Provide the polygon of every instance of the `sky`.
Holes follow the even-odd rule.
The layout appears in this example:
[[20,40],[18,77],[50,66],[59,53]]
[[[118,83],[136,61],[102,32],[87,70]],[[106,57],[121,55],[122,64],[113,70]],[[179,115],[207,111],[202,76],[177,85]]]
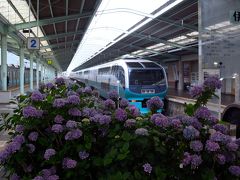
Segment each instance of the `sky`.
[[[19,56],[16,55],[10,52],[7,52],[7,63],[8,65],[13,64],[13,65],[17,65],[21,64],[19,62]],[[30,66],[30,61],[26,59],[24,59],[25,67],[29,68]],[[33,67],[35,70],[36,65],[37,64],[33,63]],[[1,47],[0,49],[0,58],[1,56]],[[0,60],[0,64],[1,66],[1,62]]]

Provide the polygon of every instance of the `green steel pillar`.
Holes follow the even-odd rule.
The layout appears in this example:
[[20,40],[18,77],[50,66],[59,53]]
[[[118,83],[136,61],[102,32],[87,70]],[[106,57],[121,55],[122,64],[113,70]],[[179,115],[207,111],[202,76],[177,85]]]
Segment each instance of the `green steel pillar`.
[[29,87],[30,91],[33,91],[33,54],[30,54],[30,86]]
[[3,34],[1,36],[1,75],[2,89],[3,91],[7,91],[7,35]]
[[24,68],[25,70],[24,61],[24,48],[22,47],[20,47],[20,57],[19,55],[20,59],[20,94],[24,94]]

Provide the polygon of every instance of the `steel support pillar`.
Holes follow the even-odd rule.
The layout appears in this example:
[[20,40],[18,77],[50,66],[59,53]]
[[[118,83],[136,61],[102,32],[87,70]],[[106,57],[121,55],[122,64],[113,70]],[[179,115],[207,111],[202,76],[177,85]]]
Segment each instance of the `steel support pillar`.
[[24,68],[25,70],[24,61],[24,48],[22,47],[20,47],[20,57],[19,55],[20,61],[20,94],[24,94]]
[[3,91],[7,91],[7,86],[8,82],[7,77],[8,79],[7,74],[7,35],[3,35],[2,33],[1,38],[1,75],[2,89]]
[[179,67],[178,65],[179,69],[179,85],[178,83],[179,87],[178,85],[178,90],[183,90],[184,83],[183,80],[184,82],[183,75],[183,63],[180,59],[179,63]]
[[202,0],[198,0],[198,33],[199,31],[198,40],[198,82],[200,85],[203,81],[203,70],[202,70],[203,68],[202,63],[203,65],[203,60],[202,43]]
[[32,91],[33,91],[33,54],[30,54],[30,83],[29,90]]
[[36,59],[36,88],[39,89],[39,59]]

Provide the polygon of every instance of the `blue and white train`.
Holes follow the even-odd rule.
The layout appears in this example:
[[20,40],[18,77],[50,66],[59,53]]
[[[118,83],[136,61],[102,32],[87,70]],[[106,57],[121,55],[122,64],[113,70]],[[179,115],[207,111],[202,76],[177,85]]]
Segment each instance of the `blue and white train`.
[[146,106],[146,101],[154,96],[159,96],[162,100],[165,96],[168,88],[166,73],[163,67],[155,62],[147,60],[139,59],[120,59],[111,62],[89,68],[80,70],[75,72],[71,74],[71,77],[76,79],[84,83],[88,86],[90,86],[98,90],[101,96],[107,98],[107,92],[114,90],[118,91],[121,98],[125,98],[129,100],[130,104],[132,104],[139,108],[142,113],[146,113],[149,111]]

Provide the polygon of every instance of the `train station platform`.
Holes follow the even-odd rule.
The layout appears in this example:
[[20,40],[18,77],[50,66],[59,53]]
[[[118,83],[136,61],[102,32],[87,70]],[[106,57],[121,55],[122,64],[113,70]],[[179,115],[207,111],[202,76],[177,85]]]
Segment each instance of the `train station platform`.
[[[190,96],[188,91],[184,90],[177,90],[173,88],[169,88],[167,94],[168,97],[175,98],[182,98],[193,99]],[[224,94],[222,92],[221,97],[221,104],[225,106],[229,105],[230,104],[234,103],[235,98],[234,95]],[[213,102],[214,103],[218,103],[218,99],[214,99]]]

